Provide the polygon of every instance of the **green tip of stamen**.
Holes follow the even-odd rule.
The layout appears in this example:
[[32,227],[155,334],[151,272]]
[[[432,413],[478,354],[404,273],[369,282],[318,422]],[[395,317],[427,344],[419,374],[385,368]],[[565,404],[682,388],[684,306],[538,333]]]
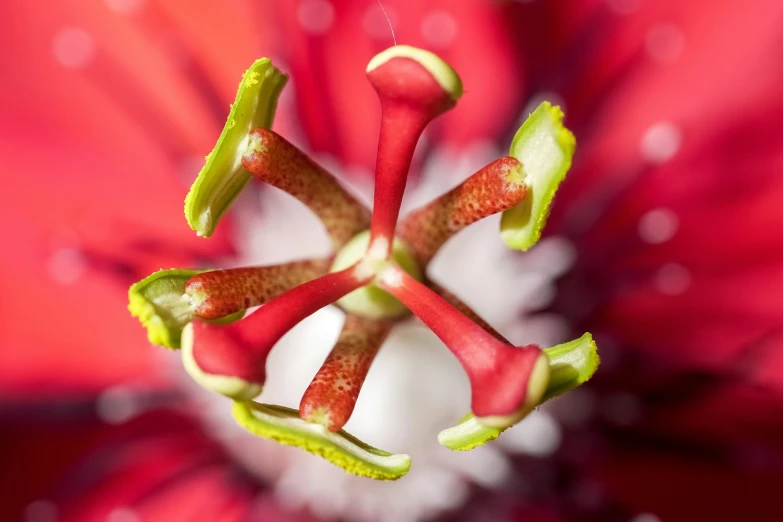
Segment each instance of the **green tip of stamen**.
[[185,292],[185,286],[189,278],[205,270],[189,270],[169,269],[156,272],[136,283],[131,286],[128,291],[129,303],[128,309],[133,317],[137,317],[147,330],[150,343],[160,346],[175,349],[180,348],[181,334],[185,325],[194,319],[194,313],[189,299]]
[[[183,328],[196,318],[194,301],[185,292],[186,283],[190,278],[207,270],[168,269],[156,272],[132,285],[128,292],[129,302],[128,309],[133,317],[137,317],[148,332],[148,339],[151,344],[173,349],[180,349]],[[212,322],[223,324],[241,319],[246,311],[243,310]]]
[[527,119],[517,133],[512,141],[509,155],[517,159],[523,164],[526,177],[527,192],[522,202],[515,207],[504,212],[501,221],[501,236],[509,247],[518,250],[528,250],[539,240],[549,215],[550,207],[558,187],[570,168],[576,145],[575,137],[563,124],[563,111],[557,106],[553,106],[548,102],[542,102]]
[[598,354],[598,348],[590,333],[585,333],[582,337],[544,350],[550,359],[550,382],[541,403],[575,388],[588,381],[595,373],[600,363],[600,358]]
[[[600,362],[597,352],[597,347],[590,333],[585,333],[581,338],[543,350],[549,358],[550,374],[548,387],[539,405],[556,396],[573,389],[587,381],[593,376]],[[454,451],[468,451],[495,439],[510,426],[503,428],[489,427],[483,424],[471,413],[462,418],[457,425],[440,432],[438,436],[439,443]]]
[[410,470],[411,458],[404,454],[392,454],[368,445],[343,430],[335,433],[328,431],[324,426],[307,422],[301,419],[297,410],[274,405],[262,404],[251,402],[234,402],[233,414],[238,424],[256,436],[274,440],[282,444],[299,447],[310,453],[320,456],[351,474],[381,480],[398,480]]
[[502,428],[489,427],[479,422],[477,418],[472,414],[468,414],[455,426],[442,431],[438,435],[438,440],[440,444],[454,451],[469,451],[485,444],[497,438],[506,428]]
[[248,133],[255,128],[269,128],[272,123],[279,95],[287,80],[287,76],[274,67],[269,59],[264,58],[256,61],[245,73],[239,87],[235,101],[232,105],[225,125],[212,152],[206,158],[206,163],[191,188],[185,200],[185,216],[189,225],[199,236],[208,237],[213,233],[218,221],[243,189],[252,176],[242,167],[242,157],[247,146]]

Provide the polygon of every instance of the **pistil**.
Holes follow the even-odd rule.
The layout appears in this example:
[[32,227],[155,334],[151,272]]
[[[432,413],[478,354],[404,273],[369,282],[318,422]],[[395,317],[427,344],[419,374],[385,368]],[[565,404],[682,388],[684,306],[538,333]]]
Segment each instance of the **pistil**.
[[384,257],[390,256],[392,242],[408,174],[415,149],[422,132],[431,120],[454,106],[462,93],[461,81],[454,70],[434,54],[407,46],[395,46],[381,53],[372,59],[367,68],[367,76],[378,94],[382,108],[382,120],[376,164],[374,204],[371,228],[370,249],[382,251]]
[[471,410],[481,423],[494,427],[506,427],[513,424],[525,416],[540,400],[547,387],[549,376],[548,358],[540,348],[534,345],[516,347],[497,339],[452,306],[435,292],[392,264],[379,274],[377,284],[400,300],[439,337],[460,362],[467,374],[471,384],[472,396]]
[[308,207],[321,220],[329,235],[335,248],[339,248],[357,233],[367,228],[370,221],[370,212],[338,183],[334,177],[305,154],[276,133],[267,129],[260,128],[251,131],[248,137],[248,146],[242,158],[242,165],[255,177],[290,194]]

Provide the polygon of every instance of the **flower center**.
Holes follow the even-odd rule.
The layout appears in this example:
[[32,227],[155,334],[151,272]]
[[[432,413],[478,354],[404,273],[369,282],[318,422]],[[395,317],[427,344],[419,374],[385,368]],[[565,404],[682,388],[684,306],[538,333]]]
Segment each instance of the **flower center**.
[[[397,299],[373,283],[353,291],[337,301],[337,305],[347,312],[375,319],[389,319],[401,317],[411,312]],[[334,272],[342,270],[362,261],[361,268],[365,268],[373,274],[377,274],[389,263],[382,256],[374,256],[374,249],[370,245],[370,231],[366,230],[356,235],[337,252],[330,271]],[[402,240],[395,238],[392,247],[392,259],[407,273],[420,282],[423,278],[423,274],[421,269],[410,249]]]

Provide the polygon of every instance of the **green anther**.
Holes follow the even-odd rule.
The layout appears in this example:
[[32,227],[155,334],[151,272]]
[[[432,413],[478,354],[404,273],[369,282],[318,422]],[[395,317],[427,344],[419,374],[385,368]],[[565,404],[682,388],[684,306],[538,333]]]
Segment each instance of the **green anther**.
[[[590,379],[595,372],[600,362],[597,352],[597,347],[590,333],[585,333],[581,338],[543,350],[550,359],[550,379],[548,387],[539,405],[554,397],[575,388]],[[439,443],[451,449],[457,451],[467,451],[483,445],[487,442],[495,439],[506,429],[492,428],[481,425],[472,413],[463,417],[457,425],[440,432],[438,436]]]
[[248,144],[248,133],[255,128],[269,128],[272,123],[279,95],[287,80],[287,76],[274,67],[268,58],[256,60],[245,73],[239,87],[235,101],[232,105],[225,125],[212,152],[207,156],[205,164],[191,188],[185,200],[185,216],[190,227],[200,236],[208,237],[213,233],[219,219],[241,192],[252,176],[242,166],[242,156]]
[[254,402],[234,402],[233,414],[238,424],[256,436],[274,440],[280,443],[301,448],[308,452],[322,457],[352,474],[379,480],[397,480],[409,471],[411,460],[407,454],[392,454],[368,445],[343,430],[333,433],[320,424],[309,423],[301,419],[297,410],[274,405],[261,404]]
[[544,350],[550,359],[550,381],[541,403],[575,388],[588,381],[594,374],[600,363],[597,346],[590,333],[585,333],[582,337]]
[[[171,269],[156,272],[129,287],[129,310],[132,316],[137,317],[147,330],[150,343],[160,346],[175,349],[180,349],[182,331],[185,325],[197,318],[190,298],[185,292],[185,285],[190,278],[208,270],[193,270]],[[218,320],[217,322],[224,323],[240,319],[244,314],[244,310]]]
[[543,101],[528,118],[516,134],[512,142],[509,155],[520,161],[526,174],[525,182],[527,189],[525,197],[519,205],[503,212],[501,223],[501,237],[511,249],[528,250],[539,240],[549,214],[551,204],[560,183],[570,167],[576,144],[573,134],[563,126],[563,112],[559,107]]

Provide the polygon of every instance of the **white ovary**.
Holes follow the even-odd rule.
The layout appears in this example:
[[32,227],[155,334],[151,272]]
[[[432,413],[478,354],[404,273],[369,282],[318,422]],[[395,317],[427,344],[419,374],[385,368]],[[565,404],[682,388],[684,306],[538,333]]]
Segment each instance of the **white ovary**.
[[[502,434],[503,443],[491,443],[467,453],[453,452],[437,444],[438,432],[457,423],[470,408],[469,382],[459,364],[437,337],[414,318],[396,325],[374,361],[346,430],[369,444],[392,452],[410,454],[414,462],[408,475],[395,482],[379,482],[346,474],[343,470],[302,450],[255,438],[232,422],[229,400],[201,389],[183,375],[182,382],[203,406],[205,427],[255,475],[273,484],[279,499],[290,506],[306,507],[324,518],[342,518],[358,522],[423,521],[460,506],[467,500],[469,482],[488,488],[499,487],[512,470],[506,452],[544,455],[555,451],[560,439],[559,424],[542,411]],[[471,226],[447,243],[431,265],[430,275],[460,296],[514,343],[551,345],[561,341],[566,333],[557,317],[525,317],[525,313],[547,305],[554,291],[553,279],[568,269],[574,258],[571,248],[563,239],[549,238],[525,255],[514,254],[505,247],[499,236],[498,215]],[[264,190],[257,210],[241,204],[236,214],[240,220],[238,243],[240,258],[233,260],[232,265],[268,264],[327,254],[329,243],[314,217],[290,197],[276,190]],[[313,314],[284,336],[269,355],[267,381],[259,401],[298,408],[301,396],[336,341],[344,315],[332,306]],[[431,155],[418,185],[409,186],[403,213],[441,194],[502,154],[486,143],[462,151],[440,150]]]

